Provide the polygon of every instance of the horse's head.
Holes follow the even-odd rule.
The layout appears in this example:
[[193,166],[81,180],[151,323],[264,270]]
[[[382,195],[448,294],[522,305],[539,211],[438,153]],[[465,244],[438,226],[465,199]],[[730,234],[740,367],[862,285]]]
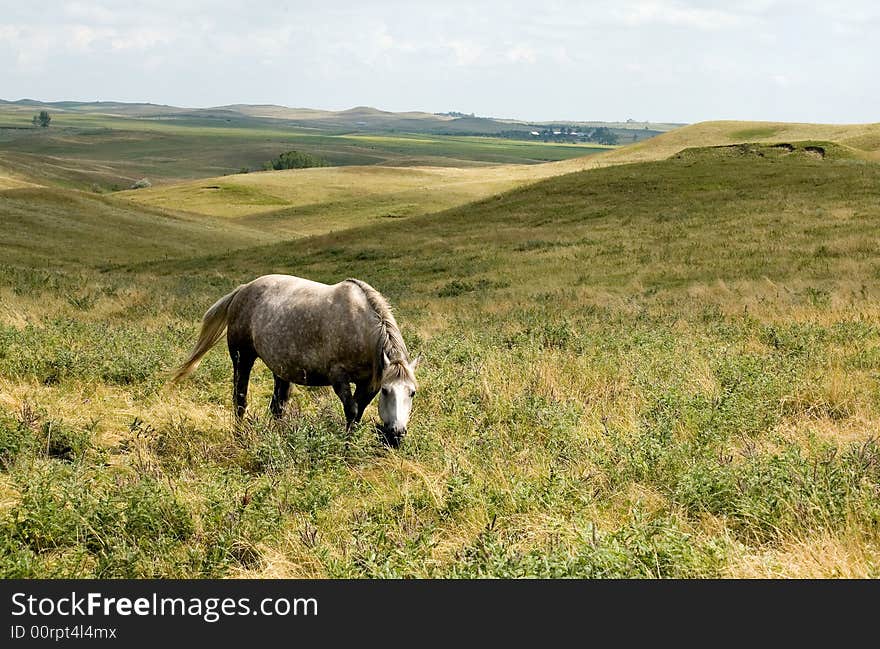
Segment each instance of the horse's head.
[[412,362],[402,359],[389,360],[386,355],[380,390],[378,409],[380,417],[383,423],[380,427],[386,442],[392,447],[398,447],[406,433],[417,385],[415,372],[421,358],[417,358]]

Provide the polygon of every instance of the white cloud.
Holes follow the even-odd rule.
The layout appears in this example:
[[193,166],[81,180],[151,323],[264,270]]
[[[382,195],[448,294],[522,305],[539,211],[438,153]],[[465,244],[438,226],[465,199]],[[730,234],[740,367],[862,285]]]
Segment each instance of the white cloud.
[[50,37],[57,39],[58,46],[63,49],[68,48],[74,51],[87,52],[99,47],[102,42],[106,45],[119,37],[117,29],[102,27],[96,28],[80,24],[62,28],[60,32],[53,29],[46,30]]
[[395,48],[395,40],[387,31],[384,25],[375,38],[376,45],[383,50],[389,50]]
[[79,22],[103,24],[112,24],[117,21],[120,17],[124,17],[125,13],[119,11],[115,12],[93,2],[86,3],[80,2],[69,2],[64,5],[63,13]]
[[676,2],[670,2],[662,0],[644,0],[640,2],[631,3],[622,8],[622,14],[624,21],[631,25],[656,24],[690,27],[706,30],[726,29],[732,27],[738,27],[747,21],[747,16],[717,9],[707,9],[683,6]]
[[513,63],[522,63],[534,64],[537,60],[537,53],[533,48],[525,46],[515,46],[507,51],[506,59]]
[[636,2],[627,3],[615,13],[628,25],[639,25],[652,24],[689,27],[704,30],[717,30],[740,26],[750,21],[752,17],[726,10],[688,6],[681,3],[668,0],[643,0]]
[[11,25],[4,25],[0,24],[0,40],[6,41],[10,41],[15,40],[19,37],[20,31],[18,27]]
[[457,40],[446,43],[447,48],[452,51],[455,59],[455,64],[459,66],[471,66],[480,64],[486,62],[485,52],[486,48],[477,43]]
[[127,50],[144,51],[151,50],[159,46],[167,45],[171,43],[172,37],[165,32],[149,28],[129,28],[124,30],[120,30],[116,32],[110,43],[113,50]]

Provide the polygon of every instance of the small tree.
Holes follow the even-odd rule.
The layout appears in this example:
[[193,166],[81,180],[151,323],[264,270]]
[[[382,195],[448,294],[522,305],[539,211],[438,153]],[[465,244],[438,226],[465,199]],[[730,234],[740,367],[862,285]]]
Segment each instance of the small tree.
[[41,127],[46,128],[50,126],[51,117],[46,109],[39,112],[38,120]]
[[34,115],[32,118],[32,123],[34,127],[38,127],[39,125],[39,120],[37,115]]
[[267,161],[264,165],[264,169],[269,170],[297,169],[328,166],[327,162],[319,157],[303,152],[292,150],[283,153],[273,160]]

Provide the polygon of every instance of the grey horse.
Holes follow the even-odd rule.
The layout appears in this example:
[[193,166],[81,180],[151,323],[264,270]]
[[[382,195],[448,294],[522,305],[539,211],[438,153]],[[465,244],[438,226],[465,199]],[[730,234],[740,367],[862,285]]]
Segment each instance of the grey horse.
[[250,372],[256,359],[260,358],[274,374],[274,389],[270,410],[275,417],[280,417],[288,397],[291,383],[308,386],[331,386],[343,404],[347,431],[360,420],[368,404],[381,392],[378,408],[383,425],[379,427],[389,445],[397,447],[406,433],[417,385],[415,374],[419,359],[410,362],[408,351],[389,305],[383,296],[366,282],[349,278],[332,286],[288,275],[264,275],[239,287],[217,301],[204,315],[199,339],[185,362],[176,372],[172,380],[177,381],[192,373],[208,350],[219,341],[225,328],[232,363],[235,413],[239,422],[245,413]]

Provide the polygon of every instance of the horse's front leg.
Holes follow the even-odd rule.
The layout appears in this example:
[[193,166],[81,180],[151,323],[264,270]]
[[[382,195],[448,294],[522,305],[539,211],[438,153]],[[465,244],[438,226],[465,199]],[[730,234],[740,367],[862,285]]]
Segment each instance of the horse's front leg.
[[353,424],[358,417],[358,405],[351,393],[350,383],[341,380],[333,383],[333,388],[342,403],[346,419],[346,431],[349,432]]
[[290,387],[290,382],[283,379],[274,374],[274,387],[273,394],[270,405],[270,411],[275,419],[281,418],[286,403],[289,397]]
[[355,417],[355,423],[359,423],[368,405],[375,397],[378,393],[378,390],[371,389],[369,381],[365,383],[357,383],[354,394],[354,398],[357,408],[357,413]]

